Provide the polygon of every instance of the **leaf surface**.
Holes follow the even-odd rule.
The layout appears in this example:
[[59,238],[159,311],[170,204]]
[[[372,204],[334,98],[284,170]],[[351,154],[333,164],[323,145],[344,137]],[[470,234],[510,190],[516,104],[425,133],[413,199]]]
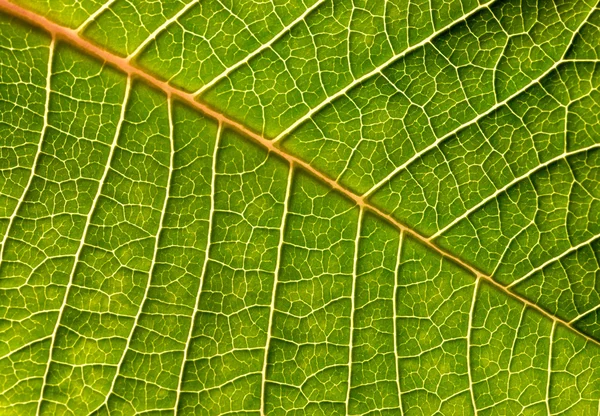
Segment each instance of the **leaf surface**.
[[600,409],[600,137],[600,12],[595,2],[495,0],[485,4],[470,0],[276,1],[146,1],[0,0],[0,375],[0,404],[2,414],[189,415],[254,414],[443,415],[550,414],[599,415]]

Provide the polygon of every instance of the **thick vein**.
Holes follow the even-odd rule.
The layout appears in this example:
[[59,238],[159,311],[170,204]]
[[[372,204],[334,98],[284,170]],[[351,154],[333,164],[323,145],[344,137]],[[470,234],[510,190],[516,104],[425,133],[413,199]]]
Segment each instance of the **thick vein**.
[[170,194],[175,152],[174,147],[174,131],[173,120],[172,97],[168,96],[167,100],[169,124],[169,131],[170,155],[166,189],[158,227],[155,238],[153,254],[143,296],[137,312],[129,335],[124,349],[117,365],[116,364],[117,371],[111,383],[111,386],[102,404],[96,410],[102,408],[108,401],[113,391],[122,369],[123,363],[128,350],[129,350],[134,333],[139,324],[139,319],[142,314],[144,305],[147,299],[151,282],[152,276],[155,270],[159,248],[161,234],[164,227],[164,221],[167,209],[168,202]]
[[35,176],[35,171],[39,161],[42,151],[42,147],[46,131],[48,127],[48,119],[51,88],[52,66],[56,41],[55,36],[53,36],[49,47],[48,63],[47,66],[46,84],[45,88],[46,92],[43,121],[43,125],[40,133],[40,137],[32,165],[29,177],[21,195],[9,219],[9,223],[1,242],[0,243],[0,266],[2,265],[5,248],[8,237],[13,226],[14,221],[23,203]]
[[353,266],[351,290],[351,296],[350,300],[351,304],[350,313],[350,318],[348,358],[348,372],[347,391],[345,403],[346,409],[346,415],[350,414],[349,409],[350,405],[351,387],[352,372],[353,352],[354,335],[355,323],[355,314],[356,310],[355,307],[357,271],[359,254],[359,245],[364,212],[364,208],[360,207],[358,218],[356,235],[354,245],[355,254],[353,257]]
[[52,359],[53,348],[56,341],[56,337],[63,315],[67,302],[70,290],[72,286],[77,266],[80,260],[81,255],[92,219],[107,176],[110,168],[117,144],[118,139],[125,116],[126,108],[130,93],[132,80],[130,76],[127,79],[125,92],[119,119],[110,149],[108,158],[104,170],[93,199],[92,205],[88,213],[81,238],[79,244],[71,269],[68,283],[65,291],[56,322],[51,335],[51,341],[44,375],[42,385],[40,389],[40,395],[36,414],[40,414],[41,407],[43,400],[44,390],[47,384],[47,380]]
[[457,20],[435,32],[423,40],[405,49],[401,52],[394,55],[382,64],[358,78],[355,78],[352,82],[342,89],[328,97],[300,118],[276,137],[273,140],[274,143],[281,141],[302,124],[313,117],[315,113],[319,112],[323,108],[338,98],[344,95],[353,88],[379,73],[397,60],[422,47],[428,44],[439,35],[448,29],[465,21],[470,17],[494,3],[495,0],[492,0],[477,7]]
[[183,354],[178,381],[176,400],[174,410],[175,414],[177,415],[182,392],[184,369],[188,358],[190,345],[193,332],[194,324],[200,304],[200,300],[208,264],[212,233],[212,228],[215,210],[215,193],[217,157],[219,146],[223,128],[223,124],[219,122],[219,125],[214,144],[212,164],[211,190],[210,201],[209,219],[204,261],[200,277],[199,285],[195,301],[194,310],[192,314],[185,346],[184,345]]
[[[372,212],[441,255],[488,282],[498,290],[526,304],[536,310],[549,319],[562,323],[592,343],[600,346],[600,342],[570,325],[567,321],[561,319],[526,298],[514,293],[462,259],[431,242],[424,236],[403,224],[391,215],[383,211],[350,190],[341,185],[303,160],[286,152],[280,148],[271,140],[266,138],[208,106],[195,100],[194,95],[180,90],[132,65],[127,59],[118,56],[78,36],[77,32],[59,25],[42,16],[6,0],[0,0],[0,9],[47,31],[54,35],[59,37],[90,54],[101,59],[125,72],[131,76],[139,78],[170,95],[179,99],[191,107],[196,109],[243,134],[243,135],[284,159],[289,163],[301,168],[313,176],[345,196],[359,206]],[[463,20],[489,4],[487,3],[470,12]],[[594,8],[584,20],[587,21]]]
[[398,321],[397,306],[397,295],[399,287],[399,273],[401,261],[402,246],[404,241],[404,233],[401,231],[399,239],[399,244],[397,253],[396,266],[394,277],[394,289],[392,301],[393,301],[393,321],[394,343],[394,355],[395,361],[396,379],[399,407],[401,416],[404,415],[402,403],[402,395],[400,381],[399,355],[398,350],[398,326],[397,319]]
[[324,3],[327,0],[319,0],[293,21],[285,27],[267,42],[249,54],[243,59],[228,67],[221,73],[196,91],[194,93],[195,96],[199,96],[204,92],[229,75],[233,71],[247,63],[253,58],[265,50],[269,48],[278,40],[283,36],[288,33],[297,25],[305,20],[307,16]]
[[291,190],[293,178],[294,166],[290,165],[289,170],[282,219],[280,238],[278,245],[277,257],[275,269],[273,287],[272,291],[267,335],[263,360],[261,391],[261,404],[260,415],[266,415],[265,409],[266,403],[266,394],[268,355],[272,338],[272,330],[274,317],[276,294],[281,263],[282,252],[287,215],[289,210],[289,202],[291,195]]

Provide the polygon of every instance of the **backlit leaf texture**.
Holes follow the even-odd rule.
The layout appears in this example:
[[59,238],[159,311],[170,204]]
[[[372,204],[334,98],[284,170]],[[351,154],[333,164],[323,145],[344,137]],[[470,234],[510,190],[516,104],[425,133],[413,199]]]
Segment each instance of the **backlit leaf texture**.
[[596,0],[95,0],[0,0],[0,414],[5,415],[590,415],[600,416],[600,7]]

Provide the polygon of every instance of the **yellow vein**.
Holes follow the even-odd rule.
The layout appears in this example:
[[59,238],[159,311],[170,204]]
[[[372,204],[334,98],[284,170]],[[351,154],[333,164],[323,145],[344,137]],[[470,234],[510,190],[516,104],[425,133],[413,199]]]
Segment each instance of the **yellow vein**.
[[303,160],[296,157],[275,146],[273,142],[256,133],[240,123],[232,120],[204,104],[195,100],[193,95],[180,90],[132,65],[127,59],[117,56],[78,36],[74,31],[56,24],[45,18],[6,0],[0,0],[0,8],[27,21],[40,27],[78,47],[90,54],[99,58],[111,64],[130,75],[140,78],[149,84],[182,101],[192,107],[240,132],[248,138],[261,145],[269,151],[279,156],[324,182],[333,189],[344,195],[356,204],[369,210],[383,218],[400,229],[411,235],[475,274],[480,274],[475,268],[457,257],[428,242],[426,238],[401,223],[392,216],[369,204],[362,197],[355,194],[338,183]]
[[[526,85],[510,96],[494,105],[468,122],[463,124],[436,140],[430,145],[415,154],[401,165],[396,168],[385,177],[363,194],[363,198],[367,198],[374,193],[395,176],[399,172],[407,168],[412,163],[431,150],[438,147],[440,143],[460,132],[475,124],[483,118],[488,115],[507,104],[511,100],[528,89],[544,80],[546,76],[562,64],[566,62],[565,56],[570,47],[567,47],[561,58],[556,61],[553,65]],[[596,8],[592,8],[588,14],[577,29],[573,31],[571,39],[568,45],[570,46],[581,29],[590,18]],[[389,78],[382,74],[387,81],[395,88],[398,89]]]
[[[5,359],[11,356],[32,346],[45,341],[51,339],[50,335],[44,337],[35,339],[26,343],[21,345],[15,349],[11,351],[8,352],[0,357],[0,361]],[[22,379],[19,379],[19,382],[22,382]]]
[[586,311],[581,313],[570,321],[569,320],[569,325],[572,325],[580,319],[587,315],[592,313],[600,309],[600,304],[597,305]]

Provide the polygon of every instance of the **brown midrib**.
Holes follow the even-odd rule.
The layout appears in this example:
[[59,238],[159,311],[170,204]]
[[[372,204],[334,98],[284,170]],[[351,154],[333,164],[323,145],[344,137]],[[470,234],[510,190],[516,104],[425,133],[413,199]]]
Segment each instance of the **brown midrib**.
[[269,140],[236,121],[230,119],[221,113],[206,105],[195,100],[192,94],[183,91],[151,75],[136,67],[128,60],[112,53],[82,38],[73,30],[62,26],[53,22],[48,19],[7,0],[0,0],[0,9],[47,31],[53,36],[64,40],[89,54],[99,58],[131,76],[139,78],[169,95],[182,101],[194,108],[236,130],[285,160],[291,165],[298,166],[353,201],[357,205],[374,213],[392,224],[399,230],[408,234],[425,245],[469,271],[477,278],[481,278],[502,292],[536,310],[551,320],[556,321],[573,330],[589,341],[600,346],[600,341],[593,338],[574,327],[565,320],[554,315],[537,305],[513,292],[476,268],[431,242],[428,238],[409,228],[387,213],[372,205],[360,196],[352,192],[299,158],[289,154],[276,146]]

